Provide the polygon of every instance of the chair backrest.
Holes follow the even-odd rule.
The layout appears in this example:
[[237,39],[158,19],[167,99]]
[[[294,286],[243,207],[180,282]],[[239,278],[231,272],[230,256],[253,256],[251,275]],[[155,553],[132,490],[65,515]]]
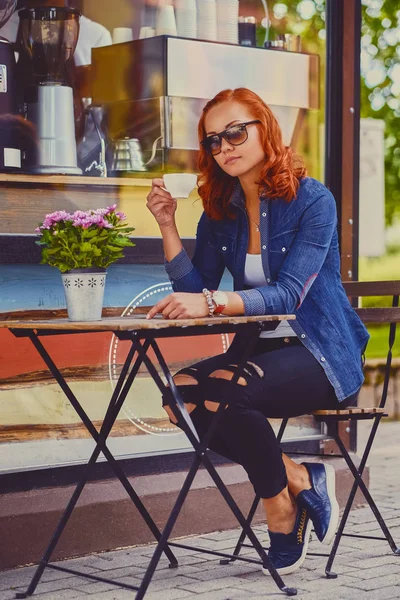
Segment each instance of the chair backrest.
[[399,295],[400,297],[400,281],[348,282],[343,282],[344,289],[350,298],[354,298],[378,296],[392,296],[392,307],[379,307],[355,308],[357,313],[365,324],[389,324],[389,329],[388,350],[386,360],[384,381],[381,399],[379,407],[383,409],[386,403],[392,360],[392,351],[395,341],[397,324],[400,320]]

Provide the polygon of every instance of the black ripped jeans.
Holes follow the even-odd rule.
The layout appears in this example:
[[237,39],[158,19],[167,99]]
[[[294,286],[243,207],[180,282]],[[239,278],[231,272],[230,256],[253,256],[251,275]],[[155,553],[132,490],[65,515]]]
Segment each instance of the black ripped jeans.
[[[177,385],[185,402],[196,404],[196,408],[190,414],[200,438],[206,433],[215,414],[204,406],[205,400],[219,402],[227,386],[231,386],[228,407],[224,412],[209,444],[210,449],[244,467],[257,494],[263,498],[273,498],[287,486],[287,479],[281,451],[273,430],[267,418],[278,418],[293,417],[310,413],[315,410],[343,408],[354,403],[357,394],[339,403],[333,388],[319,363],[297,337],[274,339],[260,338],[242,376],[247,385],[232,385],[229,380],[208,376],[219,369],[233,371],[239,360],[233,351],[203,360],[181,370],[179,374],[189,375],[197,381],[197,385]],[[163,399],[163,405],[168,404],[168,396]]]

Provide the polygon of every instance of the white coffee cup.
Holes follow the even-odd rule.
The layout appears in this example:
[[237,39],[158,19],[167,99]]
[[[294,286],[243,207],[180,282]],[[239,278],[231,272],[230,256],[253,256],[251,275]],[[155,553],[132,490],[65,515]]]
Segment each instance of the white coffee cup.
[[155,36],[155,29],[151,27],[147,26],[144,26],[140,28],[139,39],[144,39]]
[[116,27],[118,28],[114,28],[112,34],[112,38],[113,44],[128,42],[133,40],[133,33],[131,28],[123,27]]
[[167,5],[159,8],[157,13],[156,24],[156,35],[164,35],[177,36],[177,30],[174,11],[174,7],[171,5]]
[[195,187],[197,183],[197,175],[188,173],[174,173],[172,174],[165,174],[163,177],[165,187],[170,194],[174,198],[187,198]]

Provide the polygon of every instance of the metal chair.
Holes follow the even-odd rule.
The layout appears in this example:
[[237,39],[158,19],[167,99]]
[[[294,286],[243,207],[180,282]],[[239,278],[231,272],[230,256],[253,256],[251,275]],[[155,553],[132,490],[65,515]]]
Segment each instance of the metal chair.
[[[340,453],[335,455],[344,459],[354,478],[354,482],[348,498],[329,554],[309,553],[309,555],[329,557],[324,571],[328,578],[336,578],[337,574],[331,570],[342,536],[354,537],[375,540],[386,540],[395,555],[400,555],[400,549],[396,544],[383,518],[362,478],[364,471],[380,421],[386,415],[385,408],[391,371],[392,351],[395,340],[397,324],[400,320],[399,296],[400,292],[400,281],[386,281],[382,282],[344,282],[344,287],[348,296],[354,299],[370,296],[392,296],[392,307],[355,308],[357,313],[365,324],[378,323],[383,324],[389,323],[389,336],[384,379],[382,393],[378,407],[368,408],[349,407],[343,410],[320,410],[312,413],[316,421],[325,424],[326,430],[325,440],[335,440]],[[378,523],[382,530],[384,537],[343,533],[358,488],[360,488]],[[374,421],[358,467],[355,464],[341,438],[339,424],[344,421],[358,422],[367,419]],[[246,536],[242,530],[233,554],[238,557],[242,547],[250,547],[245,542]],[[246,520],[251,524],[260,500],[256,495]],[[282,440],[289,419],[283,419],[277,436],[278,442]],[[292,452],[292,454],[310,456],[310,453]],[[313,453],[313,456],[327,457],[327,454]],[[234,560],[234,558],[220,562],[224,565]]]

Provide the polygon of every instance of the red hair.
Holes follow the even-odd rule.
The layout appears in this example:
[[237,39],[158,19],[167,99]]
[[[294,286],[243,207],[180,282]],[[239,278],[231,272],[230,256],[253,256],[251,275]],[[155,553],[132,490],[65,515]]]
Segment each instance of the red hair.
[[[260,120],[259,130],[262,144],[266,158],[259,182],[260,192],[271,198],[282,198],[288,201],[295,199],[299,186],[299,180],[307,175],[305,167],[301,159],[296,160],[292,149],[284,145],[280,127],[271,110],[258,95],[246,88],[238,88],[234,90],[223,90],[205,105],[198,126],[199,142],[206,137],[205,119],[209,111],[214,107],[226,101],[235,101],[240,103],[250,110],[252,118]],[[211,219],[220,220],[227,216],[232,216],[229,210],[229,201],[235,185],[236,180],[221,169],[213,157],[200,144],[200,149],[198,165],[200,173],[199,182],[199,194],[202,199],[205,212]]]

